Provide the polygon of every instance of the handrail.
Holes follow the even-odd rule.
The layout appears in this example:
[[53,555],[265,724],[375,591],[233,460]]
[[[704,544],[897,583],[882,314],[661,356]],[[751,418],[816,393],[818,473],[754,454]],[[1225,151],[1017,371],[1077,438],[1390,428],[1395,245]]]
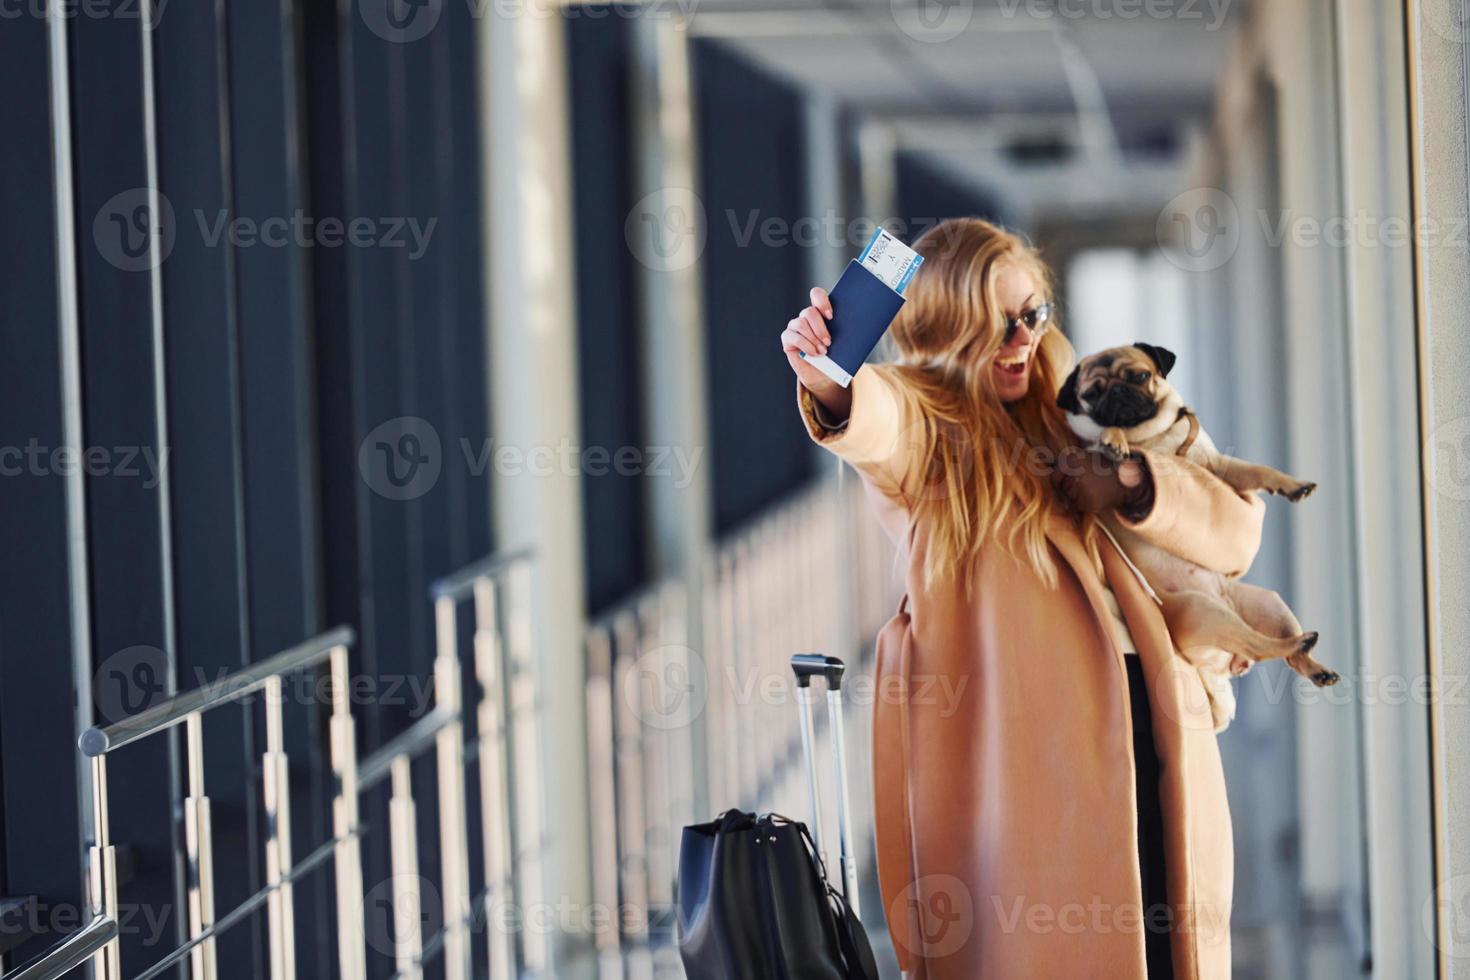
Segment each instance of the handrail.
[[445,727],[459,719],[459,713],[442,708],[435,708],[382,746],[359,764],[358,785],[360,793],[365,792],[388,776],[394,760],[401,756],[416,756],[434,744],[438,735]]
[[[511,766],[512,743],[533,753],[539,741],[534,730],[535,693],[525,659],[530,657],[533,550],[520,547],[481,558],[435,581],[428,589],[434,608],[437,653],[434,666],[436,703],[450,717],[442,723],[431,715],[421,719],[369,759],[365,779],[381,780],[391,773],[390,825],[394,874],[416,874],[417,854],[410,760],[434,741],[438,762],[443,928],[432,937],[411,929],[394,947],[399,975],[416,976],[424,955],[442,956],[445,977],[458,980],[474,975],[469,966],[473,902],[471,891],[465,804],[465,764],[473,760],[479,770],[480,821],[486,881],[512,883],[504,901],[530,907],[539,904],[541,875],[539,852],[521,849],[515,827],[539,825],[538,790],[522,791],[522,781],[540,779],[539,765]],[[505,930],[488,930],[489,975],[506,976],[545,972],[551,961],[544,942],[527,937],[518,958],[513,937]],[[463,692],[458,636],[461,603],[472,605],[474,683],[468,699]],[[474,718],[475,736],[468,744],[463,731],[469,718]],[[531,721],[517,712],[531,711]]]
[[[500,882],[508,901],[524,889],[531,905],[539,895],[539,848],[523,849],[512,823],[537,826],[535,793],[524,796],[524,812],[510,813],[513,796],[506,712],[538,711],[534,687],[526,688],[532,637],[528,601],[533,578],[531,550],[519,550],[482,559],[432,584],[435,626],[434,708],[359,763],[348,688],[350,651],[357,636],[345,625],[165,700],[117,723],[89,728],[77,741],[91,771],[94,829],[88,854],[89,894],[98,895],[97,921],[43,958],[0,980],[56,980],[91,957],[98,980],[120,980],[116,850],[108,830],[107,755],[119,748],[178,728],[186,730],[187,797],[183,803],[189,939],[133,977],[153,980],[187,963],[194,977],[217,976],[217,937],[262,908],[268,908],[271,977],[291,978],[295,965],[293,886],[304,876],[331,862],[336,872],[338,942],[343,980],[361,980],[367,975],[359,814],[360,794],[392,778],[389,833],[393,872],[408,881],[418,880],[417,838],[411,761],[420,756],[436,756],[444,928],[431,937],[394,936],[394,957],[401,971],[426,955],[441,958],[450,980],[470,977],[475,907],[487,898],[471,895],[464,765],[473,759],[481,774],[481,817],[487,881]],[[264,692],[265,734],[261,773],[266,814],[266,886],[223,915],[215,913],[211,809],[206,787],[204,714],[217,706],[245,702],[253,692]],[[330,748],[335,790],[332,802],[332,838],[302,860],[293,860],[290,837],[290,764],[283,737],[283,688],[288,674],[330,664]],[[473,599],[474,681],[466,699],[458,638],[459,604]],[[492,974],[511,975],[518,958],[510,935],[487,936]],[[526,965],[539,969],[547,958],[540,949],[526,949]],[[473,752],[468,751],[464,732],[467,716],[476,719]],[[538,744],[534,729],[517,735],[528,747]],[[524,778],[537,779],[536,765],[530,764]]]
[[531,560],[534,553],[529,547],[493,554],[470,564],[433,582],[429,590],[432,600],[452,599],[457,601],[468,597],[479,580],[493,576],[513,565]]
[[49,949],[11,972],[3,974],[3,980],[59,980],[69,972],[83,965],[118,935],[118,923],[109,916],[99,914],[86,925]]
[[[359,832],[355,831],[344,837],[329,839],[296,865],[282,880],[261,889],[247,898],[232,910],[192,938],[132,978],[132,980],[150,980],[167,972],[180,963],[202,944],[218,936],[244,921],[269,900],[271,896],[294,884],[331,859],[340,845],[359,836]],[[12,980],[8,976],[2,980]]]
[[[212,978],[217,975],[215,938],[264,903],[268,905],[272,977],[294,976],[295,939],[292,882],[332,857],[337,879],[338,928],[343,978],[361,980],[366,974],[353,940],[361,934],[361,876],[356,779],[356,743],[349,703],[349,651],[356,638],[351,627],[340,626],[212,682],[170,697],[161,703],[110,726],[89,728],[77,741],[90,762],[93,816],[88,854],[88,891],[103,916],[118,921],[117,849],[109,835],[108,752],[183,724],[186,733],[185,764],[187,795],[182,801],[189,940],[136,977],[152,977],[189,957],[194,977]],[[211,805],[206,789],[203,713],[264,689],[265,745],[261,756],[267,835],[265,846],[267,886],[220,919],[215,912]],[[291,841],[289,760],[284,743],[284,676],[325,663],[330,666],[330,755],[337,790],[333,805],[333,840],[293,868]],[[94,975],[101,980],[123,980],[117,931],[94,950]]]
[[240,698],[264,686],[269,679],[326,661],[333,648],[353,645],[356,635],[351,627],[340,626],[260,662],[248,665],[222,679],[176,695],[146,710],[109,726],[88,728],[79,739],[80,750],[88,757],[100,757],[121,747],[179,724],[191,715]]

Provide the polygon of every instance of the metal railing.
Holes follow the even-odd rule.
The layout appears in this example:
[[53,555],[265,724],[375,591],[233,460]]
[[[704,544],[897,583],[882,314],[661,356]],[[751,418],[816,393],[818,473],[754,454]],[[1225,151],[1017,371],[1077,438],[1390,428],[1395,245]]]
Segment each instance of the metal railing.
[[594,936],[603,975],[621,975],[624,956],[630,977],[653,977],[652,949],[670,926],[673,903],[674,849],[679,828],[693,817],[695,751],[690,716],[698,710],[703,684],[693,673],[701,667],[697,652],[690,650],[685,591],[679,583],[661,583],[629,598],[590,625],[585,640],[588,663],[585,693],[588,730],[589,769],[594,865],[594,900],[600,908],[618,911],[608,919],[618,928],[602,928]]
[[[213,980],[218,975],[214,937],[267,903],[272,980],[293,980],[295,969],[292,887],[295,878],[332,857],[337,871],[339,927],[347,929],[352,918],[353,895],[361,895],[355,808],[345,806],[355,773],[355,742],[348,702],[348,651],[355,639],[351,628],[339,627],[220,680],[174,696],[149,709],[109,726],[89,728],[79,739],[80,749],[90,760],[94,835],[88,856],[88,898],[97,920],[112,924],[111,935],[93,951],[94,975],[102,980],[121,980],[123,974],[117,935],[118,905],[116,850],[110,838],[107,756],[122,747],[181,725],[185,726],[187,797],[183,800],[185,862],[189,940],[135,977],[144,979],[161,974],[188,957],[195,980]],[[213,883],[214,862],[209,798],[206,792],[203,714],[263,690],[267,742],[262,760],[267,833],[265,887],[221,919],[216,916]],[[327,663],[331,673],[332,730],[331,759],[339,790],[334,805],[334,840],[297,869],[292,864],[288,759],[283,746],[283,676]],[[22,969],[38,980],[60,976],[39,964]],[[349,972],[345,951],[343,976],[361,977],[361,972]],[[91,924],[78,935],[94,935]]]
[[[482,912],[504,906],[539,907],[543,884],[541,707],[532,648],[532,558],[523,552],[482,560],[432,585],[435,624],[434,707],[359,764],[347,667],[353,632],[342,627],[108,727],[88,729],[79,744],[91,763],[94,838],[88,857],[90,924],[2,980],[55,980],[90,958],[100,980],[120,980],[116,854],[108,829],[107,756],[116,749],[180,725],[185,728],[187,789],[183,807],[189,940],[132,979],[151,980],[187,960],[194,980],[215,980],[215,937],[267,905],[272,980],[295,980],[292,884],[330,861],[335,871],[338,956],[342,980],[364,980],[367,971],[360,813],[362,794],[387,782],[390,871],[408,889],[393,895],[394,905],[420,902],[417,815],[410,769],[432,747],[436,761],[443,926],[428,937],[406,916],[391,938],[397,977],[420,977],[428,960],[441,955],[446,980],[475,977],[473,940]],[[793,650],[830,649],[848,653],[855,677],[871,669],[870,638],[893,610],[892,548],[871,521],[848,519],[862,504],[856,482],[823,481],[724,540],[712,555],[697,595],[681,580],[656,583],[599,617],[586,630],[590,799],[595,901],[616,914],[596,935],[602,977],[653,977],[671,941],[678,830],[696,818],[695,803],[803,813],[799,718],[791,699],[768,685],[789,678],[787,659]],[[212,842],[202,734],[203,712],[265,692],[264,802],[267,816],[266,887],[221,917],[214,908]],[[288,766],[282,735],[282,677],[325,663],[331,672],[330,759],[335,781],[331,839],[300,861],[292,860]],[[546,975],[551,965],[551,939],[540,931],[490,927],[484,929],[489,976]],[[472,894],[466,770],[477,768],[484,886]],[[458,632],[461,608],[472,605],[474,693],[467,712]],[[689,612],[701,613],[700,635],[692,635]]]
[[[806,798],[801,772],[801,727],[790,685],[789,657],[794,651],[842,650],[856,677],[871,670],[871,638],[892,613],[896,599],[892,547],[871,518],[850,516],[864,506],[858,481],[825,481],[772,509],[721,542],[708,563],[698,595],[679,579],[657,583],[622,601],[589,624],[584,640],[588,661],[585,693],[590,779],[594,889],[598,905],[619,910],[617,929],[597,933],[599,971],[604,980],[654,977],[673,937],[672,915],[679,830],[684,824],[713,815],[693,813],[694,800],[706,797],[714,811],[731,807],[805,814]],[[687,613],[694,607],[701,611],[700,636],[690,636]]]
[[[215,939],[266,906],[271,980],[295,980],[294,883],[330,862],[335,872],[338,964],[341,980],[366,980],[367,951],[360,815],[362,795],[387,780],[390,790],[388,848],[395,882],[394,911],[411,902],[412,916],[396,916],[392,943],[397,977],[421,977],[425,962],[442,955],[445,980],[467,980],[475,975],[471,942],[479,912],[502,904],[539,902],[545,842],[541,838],[540,702],[534,671],[531,622],[532,556],[521,552],[484,559],[435,583],[429,591],[435,610],[434,706],[427,714],[359,763],[350,697],[349,653],[356,636],[343,626],[108,726],[89,728],[78,741],[90,764],[94,832],[87,859],[89,923],[35,958],[3,975],[0,980],[57,980],[90,961],[97,980],[121,980],[116,846],[110,837],[107,760],[111,752],[182,725],[185,731],[184,860],[189,939],[130,979],[151,980],[186,963],[193,980],[216,980]],[[203,714],[263,692],[266,740],[262,761],[266,886],[223,915],[216,915],[214,896],[214,856],[203,737]],[[287,754],[283,734],[283,677],[326,664],[330,672],[329,756],[333,774],[332,837],[301,860],[293,860]],[[436,759],[444,926],[426,937],[417,925],[420,898],[416,812],[410,777],[411,762],[433,748]],[[549,939],[525,933],[518,947],[510,930],[486,928],[488,975],[509,978],[550,967]],[[456,616],[465,600],[474,604],[474,740],[467,746]],[[465,775],[468,764],[477,763],[486,887],[471,897]]]
[[5,975],[5,980],[54,980],[85,964],[116,939],[119,931],[118,923],[114,918],[104,914],[96,914],[88,924],[34,959]]
[[[533,904],[539,900],[543,841],[525,831],[540,827],[540,769],[532,754],[517,766],[512,753],[535,753],[539,744],[539,705],[532,658],[530,614],[532,557],[525,551],[482,560],[433,584],[430,591],[435,613],[434,709],[364,760],[358,778],[359,793],[389,780],[389,842],[394,904],[420,909],[417,821],[410,769],[412,761],[432,748],[436,756],[443,924],[434,935],[423,936],[419,916],[401,918],[392,938],[397,978],[420,977],[427,961],[442,955],[445,980],[466,980],[475,975],[471,937],[483,912],[515,902]],[[523,969],[542,973],[549,963],[549,952],[536,937],[524,936],[518,949],[510,931],[488,926],[486,957],[490,977],[515,977]],[[457,621],[461,603],[471,601],[474,621],[475,738],[467,744]],[[472,896],[465,766],[477,762],[485,886]]]

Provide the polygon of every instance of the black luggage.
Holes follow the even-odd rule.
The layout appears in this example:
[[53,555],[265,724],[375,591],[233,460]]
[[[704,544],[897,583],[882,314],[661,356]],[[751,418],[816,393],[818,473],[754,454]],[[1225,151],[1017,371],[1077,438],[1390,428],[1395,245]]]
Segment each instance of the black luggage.
[[[801,823],[779,815],[726,811],[709,823],[685,827],[681,843],[677,903],[680,951],[689,980],[878,980],[877,965],[857,914],[858,900],[851,837],[850,805],[843,736],[841,683],[845,667],[840,659],[813,654],[793,656],[810,802],[816,836]],[[820,792],[815,769],[812,678],[819,675],[826,679],[830,727],[837,779],[841,889],[829,884],[819,844]]]

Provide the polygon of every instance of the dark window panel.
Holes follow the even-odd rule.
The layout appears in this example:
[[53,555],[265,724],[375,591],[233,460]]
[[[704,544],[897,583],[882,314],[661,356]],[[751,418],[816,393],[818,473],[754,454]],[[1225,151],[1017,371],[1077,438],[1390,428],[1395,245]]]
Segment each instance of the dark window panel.
[[910,153],[899,153],[896,162],[895,187],[899,217],[904,224],[904,240],[911,242],[940,221],[954,217],[977,217],[992,221],[1004,221],[999,205],[990,197],[975,191],[920,156]]
[[[632,34],[629,17],[576,16],[567,19],[573,119],[574,207],[578,229],[576,263],[580,421],[583,448],[597,447],[611,455],[624,446],[643,446],[645,430],[641,410],[641,372],[636,287],[639,272],[624,236],[624,222],[632,206],[633,164],[629,80]],[[593,615],[631,592],[647,578],[648,563],[645,548],[645,478],[608,472],[583,474],[583,505],[587,608]]]
[[[110,454],[116,466],[100,467],[86,477],[89,580],[94,663],[98,670],[100,714],[106,721],[164,692],[173,675],[171,570],[166,521],[167,470],[161,465],[166,440],[158,408],[165,398],[157,365],[163,356],[157,335],[147,239],[167,223],[164,213],[150,214],[144,189],[149,186],[145,68],[148,58],[146,29],[136,17],[69,18],[72,122],[81,328],[83,422],[85,446]],[[168,736],[131,746],[109,762],[113,840],[124,847],[121,881],[122,900],[168,916],[166,933],[156,944],[137,933],[122,937],[124,971],[131,973],[156,960],[181,934],[181,870],[174,860],[181,840],[177,819],[178,759]],[[131,685],[141,676],[131,671],[140,647],[157,650],[155,675],[130,692],[131,705],[107,696],[117,684]],[[125,467],[123,457],[131,452],[136,463]]]
[[[694,61],[700,180],[708,232],[703,262],[710,439],[720,449],[713,459],[715,532],[724,535],[810,479],[814,471],[813,455],[794,408],[794,386],[790,369],[777,354],[776,338],[791,314],[807,303],[806,258],[788,231],[806,213],[803,108],[799,95],[716,42],[698,42]],[[788,233],[784,237],[761,231],[766,221]]]
[[[56,191],[52,144],[47,23],[42,19],[22,17],[7,22],[0,34],[0,80],[7,97],[0,102],[0,174],[0,226],[27,231],[0,236],[0,406],[4,427],[5,470],[0,480],[0,575],[6,586],[0,590],[0,898],[35,896],[38,908],[83,908],[74,692],[77,652],[73,644],[66,520],[66,481],[48,468],[34,474],[16,453],[31,444],[53,448],[64,444],[57,267],[59,245],[53,211]],[[48,930],[13,951],[12,964],[26,959],[61,936]]]
[[[245,542],[250,659],[262,659],[328,627],[320,612],[321,573],[316,488],[313,335],[309,313],[308,249],[294,242],[284,248],[243,248],[235,253],[236,301],[243,432]],[[229,83],[234,215],[254,221],[294,216],[304,208],[301,64],[296,14],[288,5],[235,3],[228,5]],[[332,779],[326,751],[326,705],[291,701],[285,707],[285,748],[290,757],[294,852],[303,855],[330,837]],[[332,935],[333,890],[327,874],[314,874],[294,889],[297,936]],[[297,972],[303,977],[331,975],[331,943],[301,944]]]
[[[225,27],[220,6],[199,4],[176,7],[153,29],[159,188],[174,210],[177,226],[174,244],[161,266],[170,466],[170,502],[178,685],[185,690],[214,682],[248,662],[238,349],[231,223],[235,218],[230,183]],[[248,714],[233,706],[208,713],[204,720],[206,794],[210,797],[216,908],[224,913],[248,899],[261,885],[255,742]],[[261,975],[262,914],[258,914],[218,937],[215,954],[242,976]]]

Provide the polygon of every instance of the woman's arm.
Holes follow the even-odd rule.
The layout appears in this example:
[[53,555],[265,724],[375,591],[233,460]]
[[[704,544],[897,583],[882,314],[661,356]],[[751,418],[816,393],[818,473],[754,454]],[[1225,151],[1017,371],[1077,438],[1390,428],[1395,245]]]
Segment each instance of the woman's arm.
[[1257,494],[1241,495],[1210,472],[1178,456],[1136,451],[1130,459],[1117,466],[1098,452],[1075,447],[1061,453],[1052,479],[1058,490],[1078,510],[1097,514],[1112,513],[1124,527],[1151,543],[1203,567],[1235,578],[1245,573],[1259,548],[1265,504]]
[[1135,456],[1144,462],[1152,490],[1152,505],[1133,510],[1119,509],[1118,516],[1125,527],[1157,546],[1204,567],[1233,578],[1245,574],[1259,549],[1266,503],[1256,494],[1242,495],[1207,470],[1181,457],[1144,451]]
[[814,441],[851,465],[883,495],[901,502],[906,488],[911,485],[916,467],[917,438],[922,432],[916,425],[917,413],[884,366],[862,365],[845,393],[848,397],[848,412],[841,420],[802,383],[797,386],[798,408],[808,433]]
[[812,304],[790,321],[781,337],[782,348],[797,379],[798,408],[811,439],[855,467],[874,488],[890,499],[902,502],[904,488],[914,479],[922,429],[916,407],[885,367],[865,365],[857,371],[848,389],[840,386],[805,361],[799,354],[825,354],[831,336],[826,333],[826,320],[831,318],[831,304],[824,289],[811,289]]

